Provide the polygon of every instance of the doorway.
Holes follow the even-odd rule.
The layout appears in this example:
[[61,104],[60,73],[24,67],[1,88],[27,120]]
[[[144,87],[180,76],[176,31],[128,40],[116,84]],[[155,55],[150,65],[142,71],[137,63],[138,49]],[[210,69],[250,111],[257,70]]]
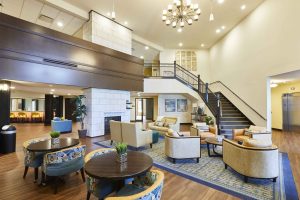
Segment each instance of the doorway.
[[148,120],[153,121],[154,115],[154,99],[152,98],[136,98],[135,101],[135,121],[138,122],[143,122]]
[[290,132],[300,132],[300,120],[299,122],[300,116],[300,93],[298,92],[294,93],[286,93],[282,95],[282,103],[283,123],[283,131]]

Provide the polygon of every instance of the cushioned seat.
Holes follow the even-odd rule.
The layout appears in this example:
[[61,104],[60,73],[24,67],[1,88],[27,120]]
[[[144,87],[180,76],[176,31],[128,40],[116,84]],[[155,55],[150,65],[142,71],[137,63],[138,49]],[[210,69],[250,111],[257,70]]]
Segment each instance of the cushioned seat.
[[199,132],[199,137],[200,135],[201,139],[204,139],[212,137],[216,137],[216,135],[210,132]]
[[244,140],[243,145],[249,147],[263,148],[267,148],[272,146],[272,142],[268,140],[262,140],[250,139],[246,139],[248,140]]
[[84,160],[81,158],[77,158],[79,159],[70,160],[72,161],[62,163],[49,165],[47,168],[47,172],[46,172],[48,176],[62,176],[71,172],[75,172],[80,170],[84,164]]
[[235,136],[234,140],[237,141],[243,142],[249,139],[249,136],[248,136],[238,135],[240,136]]
[[217,128],[215,127],[210,126],[209,129],[209,131],[205,132],[204,132],[200,130],[194,126],[193,126],[190,128],[191,136],[200,136],[201,140],[201,144],[206,144],[206,140],[204,139],[211,137],[216,137],[217,135]]
[[35,152],[34,158],[27,166],[34,168],[42,166],[43,162],[43,157],[45,154],[46,153],[38,152],[36,154]]

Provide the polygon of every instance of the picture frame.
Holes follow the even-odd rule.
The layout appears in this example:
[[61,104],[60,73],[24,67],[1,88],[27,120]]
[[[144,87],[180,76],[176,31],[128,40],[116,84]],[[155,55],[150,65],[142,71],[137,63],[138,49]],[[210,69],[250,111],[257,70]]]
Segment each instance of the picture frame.
[[165,99],[165,112],[175,112],[176,110],[176,99]]
[[187,112],[188,108],[187,103],[187,99],[177,99],[177,112]]

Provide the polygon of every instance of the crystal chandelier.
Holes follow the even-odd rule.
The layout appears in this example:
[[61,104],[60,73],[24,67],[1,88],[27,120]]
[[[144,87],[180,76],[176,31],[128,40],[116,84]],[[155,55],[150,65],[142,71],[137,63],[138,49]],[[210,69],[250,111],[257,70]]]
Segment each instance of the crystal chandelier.
[[167,26],[172,25],[173,28],[176,28],[176,26],[181,26],[179,27],[183,28],[186,22],[188,25],[192,25],[193,21],[197,21],[199,18],[200,13],[201,15],[201,11],[198,4],[193,4],[192,5],[191,0],[186,0],[185,5],[183,1],[184,0],[174,0],[174,4],[169,4],[166,10],[163,10],[163,14],[162,19],[165,23]]

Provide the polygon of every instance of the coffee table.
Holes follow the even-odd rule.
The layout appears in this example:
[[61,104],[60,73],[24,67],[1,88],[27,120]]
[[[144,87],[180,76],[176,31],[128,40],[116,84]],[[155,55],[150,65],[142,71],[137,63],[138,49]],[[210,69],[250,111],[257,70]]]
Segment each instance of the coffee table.
[[[215,151],[216,146],[223,146],[223,145],[222,141],[218,141],[217,138],[213,137],[209,138],[206,138],[205,140],[207,144],[208,156],[211,157],[220,157],[224,156],[222,154]],[[210,145],[212,145],[213,154],[211,154]]]

